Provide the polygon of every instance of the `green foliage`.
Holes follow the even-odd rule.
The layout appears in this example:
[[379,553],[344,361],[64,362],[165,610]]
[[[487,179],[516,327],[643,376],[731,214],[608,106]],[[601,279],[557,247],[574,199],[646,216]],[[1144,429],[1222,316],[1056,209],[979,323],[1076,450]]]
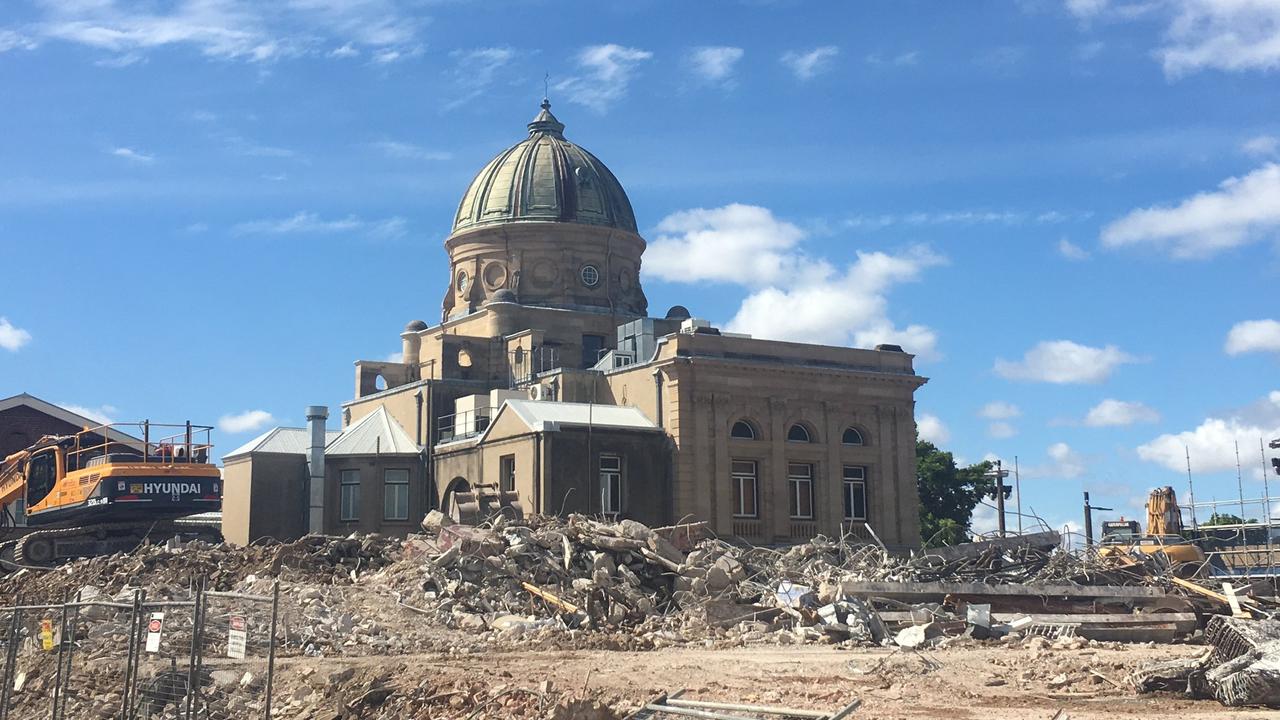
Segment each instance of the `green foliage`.
[[1209,519],[1200,525],[1205,526],[1234,525],[1249,523],[1257,523],[1257,519],[1250,519],[1246,521],[1239,517],[1232,514],[1214,512]]
[[940,450],[930,442],[916,441],[917,486],[920,503],[921,538],[927,548],[965,542],[974,509],[983,497],[994,497],[996,480],[984,476],[993,468],[992,462],[986,461],[958,469],[951,453]]

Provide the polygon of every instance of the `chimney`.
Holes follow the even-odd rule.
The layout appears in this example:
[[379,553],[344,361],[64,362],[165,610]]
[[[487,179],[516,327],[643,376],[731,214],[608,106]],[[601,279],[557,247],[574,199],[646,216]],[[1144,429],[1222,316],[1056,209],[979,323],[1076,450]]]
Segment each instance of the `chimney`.
[[311,436],[308,457],[309,476],[307,530],[312,534],[324,534],[325,499],[325,470],[324,466],[326,438],[326,422],[329,409],[325,406],[308,406],[306,410],[306,416]]

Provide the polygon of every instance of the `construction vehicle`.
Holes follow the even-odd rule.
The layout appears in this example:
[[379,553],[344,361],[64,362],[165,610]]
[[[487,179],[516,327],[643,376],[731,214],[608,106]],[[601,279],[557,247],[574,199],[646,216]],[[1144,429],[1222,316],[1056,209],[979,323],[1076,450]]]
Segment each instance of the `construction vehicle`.
[[[210,462],[209,426],[161,425],[144,422],[106,424],[69,435],[46,435],[30,447],[7,456],[0,465],[0,506],[5,507],[0,522],[0,558],[25,566],[51,566],[65,560],[131,550],[148,538],[182,537],[221,541],[220,533],[215,526],[176,522],[183,517],[221,510],[222,483],[219,469]],[[123,433],[119,427],[141,427],[141,441]],[[181,430],[154,442],[151,437],[152,430],[166,431]],[[17,508],[24,514],[26,527],[22,527],[10,508]]]
[[1166,486],[1151,491],[1146,504],[1147,516],[1146,532],[1142,533],[1136,521],[1123,519],[1103,522],[1099,556],[1119,562],[1124,558],[1131,558],[1135,552],[1144,555],[1163,556],[1178,574],[1189,575],[1199,574],[1205,567],[1206,555],[1202,549],[1183,536],[1183,523],[1175,492],[1172,487]]

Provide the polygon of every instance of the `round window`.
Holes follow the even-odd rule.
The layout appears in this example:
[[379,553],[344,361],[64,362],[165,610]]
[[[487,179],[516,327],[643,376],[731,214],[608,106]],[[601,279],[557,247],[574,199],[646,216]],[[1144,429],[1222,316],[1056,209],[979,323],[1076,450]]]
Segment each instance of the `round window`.
[[469,275],[464,271],[459,271],[457,278],[457,288],[459,292],[465,292],[469,283]]
[[582,267],[580,272],[582,283],[588,287],[594,287],[600,282],[600,275],[598,269],[593,265],[588,264]]

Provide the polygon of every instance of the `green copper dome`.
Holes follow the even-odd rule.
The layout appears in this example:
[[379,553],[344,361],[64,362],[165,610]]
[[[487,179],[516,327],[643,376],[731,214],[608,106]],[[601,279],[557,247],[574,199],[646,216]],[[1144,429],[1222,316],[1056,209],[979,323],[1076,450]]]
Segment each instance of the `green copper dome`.
[[478,173],[463,196],[453,226],[454,232],[492,224],[531,221],[557,221],[619,228],[635,233],[637,228],[630,202],[617,178],[601,161],[584,149],[565,139],[563,126],[550,111],[550,102],[543,100],[541,113],[528,125],[529,137],[499,154]]

